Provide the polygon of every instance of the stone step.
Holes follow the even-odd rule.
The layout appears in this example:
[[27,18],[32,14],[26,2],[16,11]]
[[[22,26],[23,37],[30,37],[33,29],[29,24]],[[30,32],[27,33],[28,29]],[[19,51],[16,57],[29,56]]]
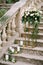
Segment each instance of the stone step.
[[[34,47],[34,48],[27,46],[29,47],[24,47],[20,46],[21,49],[31,50],[36,51],[42,51],[43,53],[43,47]],[[18,46],[18,44],[13,44],[12,47],[14,47],[14,48]]]
[[21,44],[18,42],[23,41],[23,43],[27,45],[28,46],[32,46],[43,47],[43,39],[37,39],[37,41],[33,40],[35,42],[33,43],[32,44],[32,39],[30,39],[26,38],[26,39],[23,37],[18,37],[20,38],[16,38],[15,42],[17,43],[15,44]]
[[[28,62],[32,64],[34,63],[34,65],[38,65],[42,65],[43,61],[43,56],[39,55],[35,55],[22,53],[17,53],[19,54],[10,54],[11,58],[12,57],[16,58],[16,61],[19,61]],[[9,55],[8,53],[5,54]],[[38,61],[38,64],[37,63]]]
[[33,65],[35,64],[27,63],[22,61],[18,61],[15,63],[10,62],[6,61],[2,61],[1,59],[0,63],[3,64],[7,65],[5,64],[10,65]]
[[[22,46],[20,46],[20,53],[22,53],[22,52],[26,54],[26,53],[29,54],[35,55],[39,55],[43,56],[43,47],[36,47],[32,48],[31,46],[26,47]],[[13,48],[17,48],[18,45],[17,44],[15,45],[16,44],[12,45]]]
[[[26,26],[27,30],[32,32],[34,28],[32,27],[34,26],[29,25],[31,26]],[[38,31],[41,33],[43,33],[43,27],[38,27]]]
[[[30,32],[21,32],[21,37],[24,37],[31,38],[32,33]],[[41,32],[37,34],[37,39],[43,39],[43,32],[42,34]]]
[[39,51],[38,49],[36,50],[34,50],[22,48],[21,51],[22,52],[26,54],[26,53],[29,54],[35,55],[39,55],[43,56],[43,51]]
[[[29,32],[21,32],[21,35],[31,35],[33,33]],[[39,31],[38,36],[43,36],[43,33],[40,33]]]
[[38,47],[32,49],[28,49],[28,47],[24,48],[26,47],[23,48],[22,46],[21,51],[22,52],[26,54],[26,53],[29,54],[35,55],[39,55],[43,56],[43,52],[41,48],[41,51],[39,47],[39,50]]
[[43,61],[43,56],[39,55],[38,55],[26,54],[22,53],[20,54],[12,54],[12,56],[17,57],[19,57],[27,59],[31,59],[41,61]]
[[[22,53],[14,54],[10,54],[11,58],[12,57],[16,58],[16,61],[19,61],[28,62],[32,64],[34,63],[34,65],[42,65],[43,61],[43,56],[39,55],[28,54],[23,52]],[[8,55],[10,55],[8,53],[4,53]]]
[[[39,30],[43,30],[43,27],[38,27]],[[28,26],[30,27],[26,27],[32,29],[34,27],[32,26]]]
[[[15,39],[18,41],[31,41],[33,40],[31,39],[26,38],[26,40],[25,39],[24,37],[20,37]],[[43,39],[37,39],[37,42],[42,43],[43,43]],[[35,40],[34,39],[34,41],[35,41]]]

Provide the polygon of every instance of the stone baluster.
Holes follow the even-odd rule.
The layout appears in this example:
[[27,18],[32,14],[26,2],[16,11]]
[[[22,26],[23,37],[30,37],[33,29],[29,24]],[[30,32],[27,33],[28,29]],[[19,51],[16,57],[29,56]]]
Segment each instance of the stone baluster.
[[11,20],[8,24],[7,33],[7,39],[8,41],[11,36]]
[[0,32],[0,50],[2,46],[1,34]]
[[5,32],[6,28],[3,28],[2,37],[3,42],[2,40],[3,46],[7,45],[6,44],[6,38],[7,40],[6,30]]
[[[21,13],[22,9],[22,7],[19,12],[19,30],[21,32],[19,33],[24,32],[24,24],[22,22],[22,11]],[[23,12],[24,12],[24,11],[23,10]]]
[[16,21],[17,33],[18,31],[20,35],[22,31],[23,33],[23,25],[21,19],[21,10],[19,10],[17,15],[16,17]]
[[12,30],[12,35],[14,35],[16,31],[15,30],[16,26],[15,22],[15,18],[13,18],[12,21],[12,26],[11,24]]

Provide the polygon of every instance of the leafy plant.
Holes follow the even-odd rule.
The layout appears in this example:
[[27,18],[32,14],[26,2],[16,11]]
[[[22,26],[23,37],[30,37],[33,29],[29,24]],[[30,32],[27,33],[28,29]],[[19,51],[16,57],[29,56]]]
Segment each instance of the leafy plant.
[[6,0],[6,3],[14,3],[20,0]]
[[8,11],[6,9],[0,9],[0,17],[1,17]]
[[2,0],[0,0],[0,3],[2,3]]
[[[16,61],[16,59],[10,55],[6,54],[4,54],[3,59],[5,61],[9,61],[15,63]],[[7,57],[8,55],[8,59]],[[6,55],[7,55],[7,56],[6,57]],[[7,58],[7,59],[6,60],[6,58]]]
[[37,39],[38,31],[38,24],[39,26],[41,16],[40,15],[41,12],[39,11],[26,11],[25,10],[24,15],[22,18],[22,21],[25,25],[27,21],[31,26],[32,24],[33,28],[32,35],[31,34],[32,42],[34,38],[36,40]]

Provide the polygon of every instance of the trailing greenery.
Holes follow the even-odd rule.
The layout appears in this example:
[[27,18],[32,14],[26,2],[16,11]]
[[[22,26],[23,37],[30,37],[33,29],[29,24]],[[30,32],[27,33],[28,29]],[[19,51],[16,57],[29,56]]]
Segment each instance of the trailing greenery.
[[15,63],[16,61],[16,59],[10,55],[6,54],[4,54],[3,59],[5,61],[9,61]]
[[14,3],[20,0],[6,0],[6,3],[11,4],[9,3]]
[[40,15],[41,11],[25,11],[23,16],[22,17],[22,21],[25,25],[27,21],[31,26],[32,24],[33,28],[32,35],[31,36],[32,40],[35,39],[37,39],[38,31],[38,24],[39,26],[41,16]]
[[0,0],[0,3],[2,3],[2,0]]
[[18,2],[20,0],[0,0],[0,4],[3,3],[7,3],[8,4]]
[[28,32],[28,28],[26,28],[25,27],[24,32]]
[[[13,48],[11,49],[8,48],[8,53],[11,54],[17,54],[17,50]],[[13,50],[14,50],[14,51],[13,52]]]
[[7,10],[2,8],[1,10],[0,8],[0,19],[7,11]]

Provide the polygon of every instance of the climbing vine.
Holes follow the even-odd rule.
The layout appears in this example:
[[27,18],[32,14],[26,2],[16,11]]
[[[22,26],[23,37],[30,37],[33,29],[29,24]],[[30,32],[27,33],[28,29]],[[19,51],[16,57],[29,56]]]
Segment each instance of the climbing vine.
[[38,31],[39,33],[38,26],[39,25],[41,16],[40,15],[41,11],[25,11],[23,16],[22,17],[22,23],[26,24],[27,21],[31,26],[32,24],[33,30],[31,36],[32,39],[37,39]]

